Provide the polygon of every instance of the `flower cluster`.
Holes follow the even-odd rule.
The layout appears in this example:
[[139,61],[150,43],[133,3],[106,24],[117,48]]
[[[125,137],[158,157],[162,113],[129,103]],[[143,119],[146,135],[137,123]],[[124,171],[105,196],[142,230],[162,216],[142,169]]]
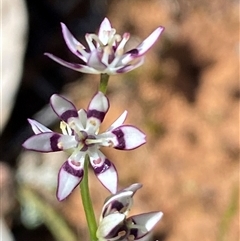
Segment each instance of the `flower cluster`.
[[126,44],[130,37],[130,33],[124,33],[122,37],[118,34],[116,34],[116,30],[112,28],[111,24],[106,17],[101,24],[98,35],[92,34],[87,33],[85,37],[89,49],[88,50],[72,35],[68,29],[65,24],[61,23],[62,31],[64,39],[70,51],[82,60],[83,64],[75,63],[71,63],[61,59],[49,53],[44,53],[49,57],[60,64],[67,67],[72,69],[83,73],[98,74],[104,73],[109,75],[129,72],[143,64],[144,60],[144,55],[152,46],[158,38],[164,29],[163,27],[159,27],[155,30],[140,44],[135,48],[125,52],[124,51],[125,44]]
[[101,241],[127,241],[142,240],[152,229],[161,218],[163,214],[160,212],[153,212],[127,217],[129,211],[132,206],[133,202],[132,198],[135,193],[142,185],[137,183],[130,186],[124,189],[106,200],[102,210],[99,226],[97,232],[97,238]]
[[140,66],[144,61],[144,55],[151,48],[162,32],[164,28],[160,26],[155,30],[140,44],[135,48],[128,51],[125,50],[125,45],[130,37],[130,33],[124,33],[121,37],[115,30],[106,17],[101,24],[98,34],[86,34],[85,38],[88,45],[88,49],[75,39],[66,26],[62,23],[62,28],[63,36],[68,47],[72,53],[79,57],[82,62],[81,64],[67,62],[49,53],[44,54],[64,66],[83,73],[101,74],[99,91],[94,95],[89,104],[87,109],[77,109],[72,102],[61,96],[56,94],[52,95],[50,99],[50,103],[53,110],[60,119],[60,128],[62,133],[55,132],[35,120],[28,119],[33,131],[36,134],[29,138],[23,143],[23,147],[29,150],[41,152],[51,152],[64,151],[68,154],[68,158],[62,165],[59,171],[58,176],[57,197],[59,201],[66,199],[79,184],[83,179],[87,181],[88,164],[90,163],[95,174],[98,179],[112,194],[105,202],[102,211],[98,228],[97,226],[89,192],[88,181],[81,182],[81,192],[84,209],[89,227],[91,240],[108,241],[128,241],[141,240],[145,239],[156,224],[162,217],[162,212],[152,212],[131,216],[127,216],[133,203],[133,195],[142,185],[137,183],[117,192],[118,182],[118,173],[113,163],[101,152],[101,147],[112,147],[119,150],[131,150],[143,145],[146,141],[146,137],[144,133],[134,126],[123,124],[127,116],[127,111],[124,111],[121,115],[105,132],[99,133],[100,127],[109,109],[110,105],[108,98],[105,94],[107,87],[109,75],[128,72]]

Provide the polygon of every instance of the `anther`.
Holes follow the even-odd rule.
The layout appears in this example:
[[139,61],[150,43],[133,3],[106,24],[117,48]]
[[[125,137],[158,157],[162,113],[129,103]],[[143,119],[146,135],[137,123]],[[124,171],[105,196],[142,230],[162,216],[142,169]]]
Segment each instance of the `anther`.
[[131,234],[132,235],[130,235],[126,238],[130,241],[134,241],[135,240],[135,236]]
[[[125,230],[121,230],[123,231],[118,232],[118,236],[121,237],[126,235],[126,231]],[[133,240],[134,240],[134,239],[133,238]]]

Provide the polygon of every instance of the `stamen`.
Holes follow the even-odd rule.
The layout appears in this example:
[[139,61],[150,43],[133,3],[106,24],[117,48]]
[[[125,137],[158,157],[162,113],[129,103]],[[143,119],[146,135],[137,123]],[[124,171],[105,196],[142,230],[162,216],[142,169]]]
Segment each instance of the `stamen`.
[[96,49],[95,45],[93,43],[93,39],[97,44],[98,47],[100,45],[102,48],[104,45],[96,34],[86,34],[85,38],[88,44],[91,51],[92,51]]
[[78,139],[79,142],[82,138],[83,139],[87,137],[84,135],[85,132],[79,130],[79,129],[75,123],[76,122],[72,121],[68,124],[71,129],[74,130],[75,134],[79,135],[78,136],[79,141]]
[[[123,36],[122,40],[119,44],[116,50],[115,51],[115,57],[109,66],[109,68],[116,67],[120,60],[122,55],[124,54],[124,47],[126,43],[129,39],[130,35],[129,33],[125,33]],[[121,36],[120,39],[121,41]]]
[[116,42],[120,42],[122,38],[121,35],[117,34],[116,33],[114,37]]
[[109,39],[108,44],[110,46],[115,46],[116,45],[116,41],[117,43],[121,41],[122,38],[121,37],[119,34],[115,34],[115,35],[110,38],[112,39]]
[[77,45],[77,51],[81,53],[80,54],[83,56],[81,57],[84,62],[87,62],[89,54],[85,51],[85,47],[81,45]]
[[129,40],[130,36],[130,34],[128,33],[124,33],[122,40],[119,44],[117,48],[115,53],[117,54],[115,55],[118,55],[122,56],[124,52],[124,47],[128,40]]
[[66,126],[66,130],[68,135],[73,135],[73,130],[69,127],[68,123]]
[[102,142],[102,140],[100,139],[86,139],[85,142],[86,145],[97,144],[101,144]]
[[135,240],[135,236],[131,234],[132,235],[130,235],[126,238],[130,241],[134,241]]
[[65,122],[61,121],[60,124],[60,129],[61,129],[63,134],[66,135],[68,135],[67,128],[67,124]]
[[105,46],[107,47],[104,47],[103,51],[103,55],[101,61],[101,62],[107,66],[109,65],[109,56],[110,56],[112,52],[112,48],[109,46]]
[[118,236],[121,237],[126,235],[126,231],[125,230],[121,230],[123,231],[118,232]]

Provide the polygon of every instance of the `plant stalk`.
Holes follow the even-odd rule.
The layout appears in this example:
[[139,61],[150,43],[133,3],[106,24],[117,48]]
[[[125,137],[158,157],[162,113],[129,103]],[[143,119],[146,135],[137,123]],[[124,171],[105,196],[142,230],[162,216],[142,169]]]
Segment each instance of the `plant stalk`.
[[83,205],[87,222],[88,227],[90,235],[90,240],[93,241],[97,241],[96,233],[97,229],[97,224],[95,216],[91,198],[90,195],[88,180],[88,172],[89,160],[89,156],[87,155],[85,156],[84,169],[84,175],[83,179],[80,184],[80,188],[82,200]]
[[106,94],[107,90],[108,81],[109,79],[109,75],[107,74],[101,74],[100,80],[99,91],[100,91],[104,94]]

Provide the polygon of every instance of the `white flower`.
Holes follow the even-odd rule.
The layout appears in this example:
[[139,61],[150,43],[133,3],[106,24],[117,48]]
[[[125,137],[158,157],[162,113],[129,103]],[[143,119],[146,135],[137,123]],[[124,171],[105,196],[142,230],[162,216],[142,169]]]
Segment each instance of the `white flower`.
[[135,127],[130,125],[123,125],[127,115],[126,111],[103,133],[99,134],[99,128],[109,108],[109,102],[107,98],[102,92],[98,92],[91,100],[87,110],[81,109],[77,111],[76,107],[68,100],[58,95],[54,94],[51,98],[51,105],[54,111],[62,121],[60,127],[63,134],[53,132],[48,128],[34,120],[29,120],[35,135],[26,140],[22,145],[27,149],[35,151],[44,152],[66,151],[71,154],[63,164],[59,172],[58,179],[57,198],[61,200],[65,199],[82,180],[84,173],[84,167],[85,155],[89,156],[90,162],[95,174],[102,184],[112,193],[116,193],[117,189],[117,172],[112,162],[105,157],[103,153],[99,150],[101,146],[113,147],[120,150],[130,150],[138,147],[146,142],[145,138],[145,134]]
[[126,52],[124,50],[125,45],[130,37],[130,33],[124,33],[122,37],[118,34],[116,34],[116,30],[112,27],[110,22],[106,17],[102,22],[100,26],[98,35],[96,34],[91,34],[87,33],[85,36],[88,46],[88,50],[79,42],[76,39],[69,31],[65,24],[61,23],[62,30],[63,36],[67,45],[71,52],[81,59],[82,64],[78,63],[71,63],[61,59],[49,53],[44,53],[49,57],[60,64],[67,67],[80,72],[84,73],[97,74],[104,73],[110,75],[128,72],[138,67],[143,64],[144,60],[144,56],[156,41],[164,29],[163,27],[159,27],[155,30],[140,44],[137,47]]

